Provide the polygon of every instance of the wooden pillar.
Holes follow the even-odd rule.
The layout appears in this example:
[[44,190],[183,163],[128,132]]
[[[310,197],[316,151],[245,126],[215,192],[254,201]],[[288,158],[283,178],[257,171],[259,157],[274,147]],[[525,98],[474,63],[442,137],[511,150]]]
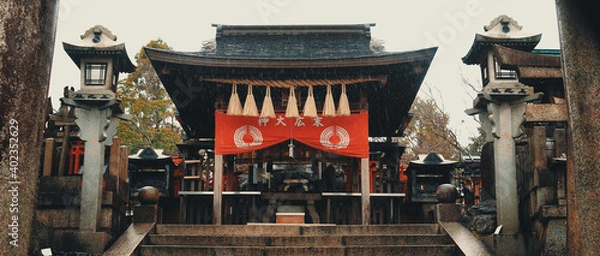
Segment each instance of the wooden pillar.
[[[227,167],[228,168],[224,168],[224,172],[223,174],[227,181],[222,183],[222,191],[234,191],[233,186],[234,182],[235,160],[233,155],[228,155],[225,159]],[[233,224],[232,215],[235,214],[231,211],[232,209],[230,200],[224,200],[221,198],[222,202],[220,207],[225,210],[221,212],[223,215],[222,219],[222,223],[227,224]],[[249,170],[248,175],[249,183],[252,184],[251,180],[252,174]]]
[[369,158],[361,158],[361,190],[362,212],[362,225],[369,225],[370,223],[371,208],[370,197],[370,183]]
[[43,176],[51,176],[53,158],[54,144],[54,139],[52,138],[47,138],[45,141],[44,161],[43,164]]
[[117,193],[119,194],[123,201],[128,201],[130,192],[129,188],[129,184],[127,183],[128,177],[128,160],[129,152],[127,146],[121,145],[119,151],[120,155],[119,168],[119,173],[117,185]]
[[[561,127],[562,128],[556,128],[554,132],[555,146],[555,156],[557,157],[566,156],[567,148],[566,133],[566,129]],[[557,172],[556,181],[557,179],[556,192],[559,205],[567,205],[566,184],[566,176],[565,178],[566,171],[561,170]]]
[[127,181],[128,177],[128,152],[129,154],[128,148],[127,146],[121,145],[120,148],[120,157],[121,159],[119,163],[120,165],[119,171],[120,170],[119,176],[122,181]]
[[222,188],[223,166],[223,155],[215,155],[215,163],[213,177],[213,224],[218,225],[222,225]]
[[112,145],[110,146],[109,167],[109,174],[106,180],[106,191],[118,191],[119,180],[120,176],[120,169],[121,165],[120,164],[121,158],[120,149],[121,151],[120,144],[120,139],[117,137],[112,137]]
[[[234,191],[233,186],[234,188],[234,182],[235,162],[233,156],[229,156],[231,157],[227,157],[227,167],[225,170],[225,174],[227,178],[227,182],[225,185],[224,191]],[[252,176],[250,171],[249,169],[248,176],[249,181],[252,181]],[[251,185],[254,183],[250,182],[248,183]]]

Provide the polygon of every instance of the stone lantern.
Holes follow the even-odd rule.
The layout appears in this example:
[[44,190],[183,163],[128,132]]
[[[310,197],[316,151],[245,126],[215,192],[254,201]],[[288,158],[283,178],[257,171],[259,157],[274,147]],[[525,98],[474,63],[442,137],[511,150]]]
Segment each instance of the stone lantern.
[[525,119],[525,109],[528,102],[536,101],[544,95],[540,92],[535,92],[533,87],[519,82],[519,73],[513,68],[500,65],[494,47],[496,45],[507,47],[518,50],[530,52],[534,49],[541,39],[541,34],[533,34],[525,33],[520,25],[513,19],[505,15],[500,15],[484,27],[485,33],[477,33],[469,52],[462,59],[463,63],[470,65],[480,65],[483,88],[473,103],[473,108],[466,110],[468,115],[479,115],[483,128],[486,133],[486,142],[493,142],[493,153],[495,192],[498,224],[502,226],[494,236],[494,241],[497,255],[520,255],[523,251],[523,240],[519,233],[519,203],[517,179],[516,152],[515,139],[522,136],[521,126]]
[[72,43],[63,42],[64,49],[81,71],[80,78],[81,89],[75,93],[71,99],[81,101],[98,101],[102,102],[115,97],[116,88],[120,71],[129,73],[135,71],[135,67],[130,60],[127,54],[124,43],[117,43],[117,37],[110,31],[101,25],[97,25],[84,32],[80,41]]
[[128,116],[124,114],[119,100],[115,95],[119,72],[133,72],[135,69],[126,52],[124,43],[117,43],[117,37],[110,31],[101,25],[97,25],[84,32],[80,41],[72,43],[63,43],[64,49],[74,62],[80,68],[81,84],[80,90],[70,92],[60,100],[65,104],[75,108],[76,123],[80,130],[79,136],[85,143],[84,163],[83,168],[79,228],[79,236],[82,240],[95,241],[96,245],[101,241],[106,241],[106,234],[98,231],[101,218],[102,185],[103,173],[105,169],[105,146],[110,146],[120,120],[129,120]]

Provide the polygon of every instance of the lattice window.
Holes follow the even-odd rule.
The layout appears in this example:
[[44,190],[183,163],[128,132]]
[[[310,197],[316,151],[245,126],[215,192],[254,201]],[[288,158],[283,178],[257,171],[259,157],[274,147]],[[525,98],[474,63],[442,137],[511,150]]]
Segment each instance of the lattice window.
[[103,85],[105,84],[106,76],[107,64],[103,63],[87,63],[85,67],[85,84],[88,85]]
[[496,57],[494,57],[495,75],[496,79],[516,79],[516,70],[512,69],[501,68],[498,62]]

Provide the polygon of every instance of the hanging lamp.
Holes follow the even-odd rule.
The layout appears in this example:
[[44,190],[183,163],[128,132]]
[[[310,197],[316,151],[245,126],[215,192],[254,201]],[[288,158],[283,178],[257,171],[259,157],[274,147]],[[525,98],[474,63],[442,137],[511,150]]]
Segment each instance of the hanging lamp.
[[299,116],[297,102],[295,95],[295,87],[293,86],[289,88],[290,92],[289,93],[288,102],[285,115],[288,118],[294,118]]
[[338,106],[337,115],[344,116],[349,116],[350,114],[350,108],[348,99],[346,91],[346,85],[344,84],[342,84],[342,90],[339,101]]
[[270,93],[270,86],[266,86],[266,93],[264,98],[260,115],[261,118],[276,118],[275,113]]
[[242,108],[240,100],[237,91],[237,85],[233,83],[232,87],[232,91],[229,102],[227,110],[227,114],[230,115],[242,115]]
[[259,116],[256,104],[252,91],[252,85],[248,85],[248,91],[244,106],[243,113],[244,116]]
[[290,144],[288,144],[288,155],[290,158],[294,158],[294,150],[295,146],[293,142],[293,138],[290,139]]
[[324,105],[323,110],[323,114],[321,115],[328,117],[334,117],[336,109],[335,110],[335,105],[332,94],[331,85],[327,85],[327,90]]
[[313,93],[313,86],[309,86],[308,91],[308,93],[306,101],[304,105],[303,114],[305,117],[309,117],[313,118],[317,117],[317,111]]

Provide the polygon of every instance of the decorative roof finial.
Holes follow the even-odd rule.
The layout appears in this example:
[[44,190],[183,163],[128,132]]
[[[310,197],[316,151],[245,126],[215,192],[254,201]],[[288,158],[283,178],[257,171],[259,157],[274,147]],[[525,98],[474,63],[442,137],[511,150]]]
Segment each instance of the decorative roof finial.
[[508,25],[511,25],[518,30],[522,30],[522,26],[519,25],[517,21],[508,16],[503,14],[492,20],[489,24],[484,26],[484,31],[487,31],[486,32],[491,30],[495,27],[499,25],[503,26],[502,27],[502,32],[506,33],[510,32],[510,26]]
[[93,35],[95,37],[92,39],[94,43],[98,43],[101,39],[101,35],[103,35],[109,38],[110,40],[115,41],[117,40],[117,36],[113,34],[110,30],[101,25],[94,25],[96,26],[92,27],[86,31],[80,37],[83,41],[83,39]]

